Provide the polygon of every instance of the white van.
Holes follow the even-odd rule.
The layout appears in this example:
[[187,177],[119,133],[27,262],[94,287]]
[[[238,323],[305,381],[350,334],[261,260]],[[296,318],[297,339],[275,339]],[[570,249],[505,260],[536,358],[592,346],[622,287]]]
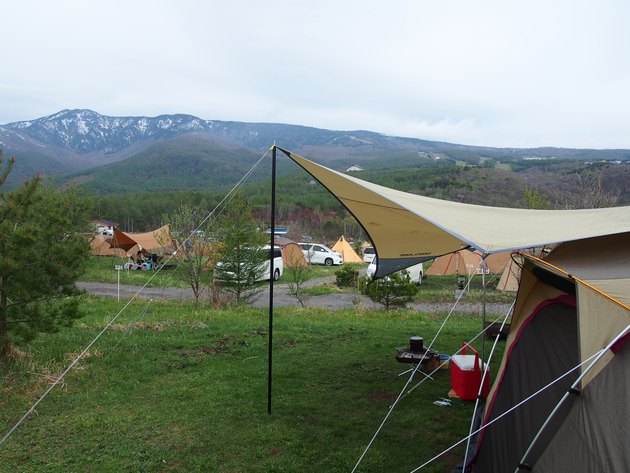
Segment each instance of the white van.
[[[409,267],[398,272],[406,272],[409,274],[411,281],[417,285],[421,285],[423,277],[423,263],[419,263]],[[369,277],[374,275],[376,271],[377,261],[375,257],[370,264],[367,269],[366,276]]]
[[[269,280],[271,276],[270,269],[271,264],[269,259],[271,248],[268,244],[260,249],[266,253],[266,260],[261,264],[260,271],[254,271],[258,274],[254,281],[254,279],[246,281],[250,284],[265,280]],[[283,263],[282,252],[280,248],[274,246],[274,281],[279,280],[283,273]],[[226,273],[224,274],[229,277],[223,279],[231,279],[237,277],[232,273]],[[221,279],[215,268],[215,277],[220,280]],[[220,268],[223,264],[223,262],[218,262],[216,266]],[[246,265],[243,261],[240,265]],[[225,257],[229,259],[229,255]]]

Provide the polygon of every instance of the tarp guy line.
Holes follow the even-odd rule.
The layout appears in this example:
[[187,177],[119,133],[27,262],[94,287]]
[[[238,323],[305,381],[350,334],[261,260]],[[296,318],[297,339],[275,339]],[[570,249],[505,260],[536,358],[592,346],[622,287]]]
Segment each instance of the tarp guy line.
[[141,311],[136,320],[132,322],[116,344],[109,352],[105,358],[100,362],[91,376],[92,378],[100,369],[100,368],[114,351],[123,339],[132,329],[146,314],[147,310],[153,299],[150,299],[143,310]]
[[[0,441],[0,447],[5,441],[28,416],[33,412],[35,408],[46,396],[65,376],[83,356],[87,351],[125,310],[158,274],[161,270],[160,267],[149,279],[130,299],[121,310],[71,364],[34,404],[27,412]],[[207,219],[211,217],[219,206],[231,195],[230,199],[227,203],[232,199],[235,193],[235,189],[240,188],[245,181],[264,158],[270,150],[268,150],[263,155],[245,175],[217,206],[203,221],[197,228],[198,229]],[[194,230],[167,260],[167,264],[172,259],[174,255],[185,243],[189,241],[190,237],[194,232]]]

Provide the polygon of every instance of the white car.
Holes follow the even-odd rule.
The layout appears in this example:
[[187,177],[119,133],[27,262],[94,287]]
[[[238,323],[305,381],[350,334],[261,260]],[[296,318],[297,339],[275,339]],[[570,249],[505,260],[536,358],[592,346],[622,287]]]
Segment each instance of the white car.
[[[412,282],[418,285],[422,285],[423,273],[423,263],[419,263],[409,267],[398,272],[400,273],[404,272],[408,273]],[[375,257],[367,268],[366,277],[370,277],[374,275],[376,271],[377,261]]]
[[363,261],[367,263],[371,263],[374,259],[376,256],[375,248],[371,247],[366,247],[363,251]]
[[[265,252],[266,256],[265,262],[261,263],[260,270],[254,271],[258,274],[255,280],[248,280],[249,285],[257,282],[270,279],[270,256],[269,252],[271,248],[268,244],[260,249]],[[280,248],[274,247],[274,281],[279,280],[283,273],[283,263],[282,252]],[[238,277],[232,272],[225,272],[225,279],[234,280]],[[224,260],[216,264],[219,268],[224,265]],[[220,279],[219,275],[215,268],[215,278]],[[241,268],[247,265],[245,261],[240,263]],[[229,258],[229,253],[226,258]]]
[[324,245],[307,243],[299,243],[299,245],[302,250],[307,261],[313,264],[323,264],[327,266],[338,265],[343,264],[343,258],[341,254],[336,252]]

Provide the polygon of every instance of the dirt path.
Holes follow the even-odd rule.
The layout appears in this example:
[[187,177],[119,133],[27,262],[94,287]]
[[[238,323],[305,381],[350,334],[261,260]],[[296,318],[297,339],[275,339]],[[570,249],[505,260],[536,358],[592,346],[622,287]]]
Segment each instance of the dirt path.
[[[195,300],[191,289],[166,288],[142,288],[138,286],[134,286],[99,283],[78,282],[77,287],[85,289],[88,293],[106,297],[128,299],[136,294],[143,300],[152,299]],[[326,308],[333,310],[348,308],[383,309],[382,305],[376,304],[366,297],[358,294],[333,293],[309,298],[305,303],[306,306]],[[299,301],[287,294],[288,284],[274,284],[273,307],[291,306],[300,307]],[[441,313],[448,312],[453,308],[453,303],[440,303],[414,302],[408,304],[408,308],[427,313]],[[459,304],[455,312],[482,315],[483,307],[481,303],[468,304],[464,302]],[[250,304],[254,307],[269,307],[269,290],[267,286],[258,296],[255,301]],[[486,314],[505,314],[509,308],[509,304],[487,304],[486,309]],[[334,283],[336,276],[330,276],[311,280],[305,285],[309,287]]]

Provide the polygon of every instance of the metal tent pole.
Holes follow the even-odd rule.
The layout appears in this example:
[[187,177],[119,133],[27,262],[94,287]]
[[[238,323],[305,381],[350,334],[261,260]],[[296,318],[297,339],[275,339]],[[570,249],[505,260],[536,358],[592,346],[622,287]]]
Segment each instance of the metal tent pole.
[[[486,333],[482,331],[486,329],[486,258],[487,254],[486,253],[481,261],[481,284],[483,284],[483,308],[481,313],[482,315],[482,324],[481,329],[483,334],[481,337],[481,370],[485,369],[483,364],[486,362],[486,354],[485,350],[486,346],[485,339],[486,341]],[[487,361],[490,363],[490,360]]]
[[272,149],[272,181],[271,204],[271,221],[270,225],[271,229],[270,260],[270,274],[269,297],[269,328],[268,333],[269,337],[268,352],[268,413],[271,414],[272,396],[272,359],[273,337],[273,296],[274,274],[274,245],[275,223],[275,202],[276,180],[276,148],[275,143]]

